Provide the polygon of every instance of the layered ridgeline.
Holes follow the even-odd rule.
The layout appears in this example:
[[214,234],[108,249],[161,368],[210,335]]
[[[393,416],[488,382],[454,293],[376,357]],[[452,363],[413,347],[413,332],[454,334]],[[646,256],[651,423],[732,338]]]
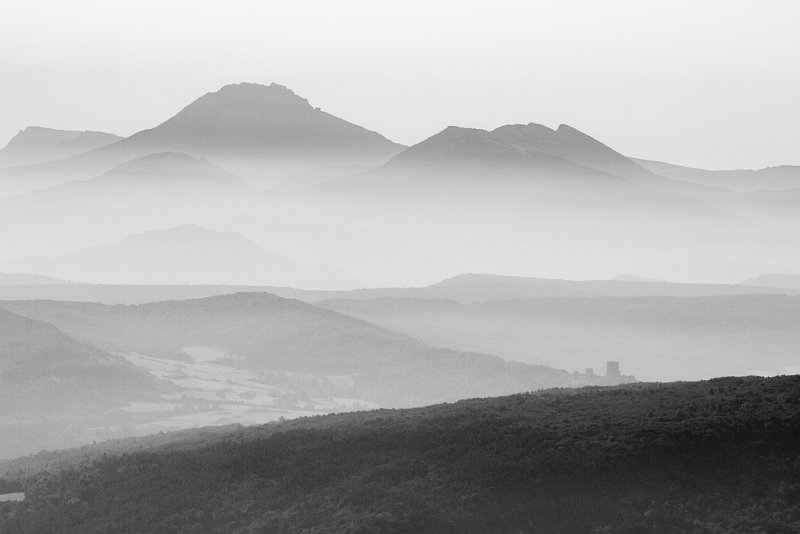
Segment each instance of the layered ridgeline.
[[796,355],[800,352],[800,296],[751,294],[695,297],[557,297],[511,300],[462,304],[452,301],[414,298],[344,299],[316,302],[321,306],[412,336],[428,343],[460,350],[492,353],[505,359],[572,369],[595,367],[607,360],[620,361],[623,370],[643,380],[692,380],[720,376],[758,374],[763,375],[798,373],[800,369]]
[[163,152],[140,157],[120,164],[104,173],[85,180],[74,180],[39,191],[0,200],[0,225],[14,225],[16,230],[7,236],[2,248],[19,249],[18,253],[6,253],[13,257],[28,256],[31,250],[66,250],[90,243],[100,243],[153,228],[164,228],[223,215],[262,210],[261,194],[237,176],[205,159],[174,152]]
[[154,128],[140,132],[101,152],[106,154],[145,153],[167,150],[174,150],[205,156],[228,165],[235,170],[241,169],[248,178],[256,179],[254,172],[272,171],[276,176],[328,166],[336,166],[359,165],[373,166],[384,162],[403,148],[377,133],[351,123],[311,106],[308,101],[287,88],[274,83],[268,86],[248,83],[223,86],[219,91],[202,96],[169,120]]
[[98,436],[92,428],[128,422],[122,409],[132,401],[144,402],[153,400],[169,389],[120,357],[69,336],[52,325],[24,317],[0,308],[0,435],[0,457],[26,454],[44,447],[62,447],[86,442]]
[[113,212],[120,218],[149,219],[161,213],[164,220],[172,213],[182,217],[201,216],[204,212],[227,209],[247,210],[253,199],[258,197],[258,192],[232,173],[206,160],[175,152],[161,152],[127,161],[96,177],[85,180],[76,180],[18,197],[7,203],[7,209],[37,215],[41,218],[78,219],[69,211],[78,209],[82,218],[108,218]]
[[[109,201],[111,195],[144,195],[148,193],[162,195],[181,194],[181,199],[189,201],[196,196],[219,194],[252,194],[253,190],[240,178],[202,158],[197,158],[178,152],[161,152],[143,156],[121,164],[93,179],[73,182],[48,190],[46,195],[53,196],[67,194],[92,198],[98,195],[106,195],[102,200]],[[135,200],[125,196],[130,201]]]
[[311,106],[308,101],[285,87],[277,84],[265,85],[243,83],[229,85],[200,97],[162,124],[134,134],[116,143],[67,159],[0,174],[2,181],[22,181],[27,177],[39,175],[85,178],[95,176],[119,164],[145,155],[163,152],[182,152],[197,157],[208,158],[260,186],[272,185],[292,174],[313,171],[335,177],[350,172],[353,166],[373,166],[383,163],[404,148],[377,133],[351,123]]
[[329,396],[360,399],[386,406],[411,406],[470,397],[495,395],[550,387],[626,381],[632,377],[596,377],[574,374],[548,367],[509,362],[487,355],[435,347],[351,317],[302,302],[265,293],[242,293],[183,301],[170,301],[131,306],[110,306],[80,302],[27,301],[1,302],[0,306],[20,315],[52,323],[68,334],[115,353],[145,355],[175,361],[193,361],[199,348],[206,351],[212,361],[261,374],[267,383],[297,384],[297,389],[311,396]]
[[253,284],[315,288],[345,288],[359,285],[357,281],[345,273],[333,267],[300,265],[283,256],[266,251],[241,235],[231,232],[216,232],[194,225],[183,225],[178,227],[135,234],[114,242],[53,257],[34,257],[0,263],[0,271],[36,274],[77,281],[100,283],[157,284],[211,284],[225,282],[236,284]]
[[93,150],[120,141],[122,137],[108,133],[96,131],[69,131],[32,126],[19,131],[0,152],[0,167],[7,167],[29,165],[65,158]]
[[[0,504],[0,520],[7,530],[20,533],[137,532],[508,532],[620,534],[634,532],[796,532],[800,527],[800,474],[797,460],[800,450],[800,379],[796,376],[769,379],[724,378],[698,383],[648,384],[566,391],[552,391],[398,411],[376,411],[297,420],[225,433],[198,432],[194,440],[184,432],[162,447],[168,436],[157,436],[147,451],[141,442],[103,444],[80,451],[44,455],[3,465],[8,474],[0,482],[5,491],[25,491],[25,503]],[[73,466],[60,472],[51,465],[66,457]]]
[[559,297],[690,297],[761,294],[792,295],[800,294],[800,288],[760,286],[744,284],[701,284],[615,280],[594,280],[584,281],[482,274],[463,274],[423,287],[395,287],[341,290],[307,290],[289,287],[245,285],[176,284],[147,285],[98,284],[74,283],[57,285],[35,275],[8,274],[0,273],[0,300],[46,300],[94,302],[106,304],[137,304],[165,300],[181,300],[244,292],[264,292],[312,303],[336,299],[359,300],[384,298],[448,300],[464,304],[476,302]]
[[404,193],[448,193],[457,198],[467,194],[520,195],[527,201],[538,196],[576,202],[593,199],[600,202],[656,202],[662,197],[687,196],[704,192],[702,188],[659,176],[593,138],[567,125],[561,125],[555,130],[539,124],[529,123],[503,126],[491,131],[453,126],[405,150],[377,169],[314,188],[313,193],[334,192],[349,192],[353,194]]
[[759,169],[723,170],[712,170],[698,169],[650,160],[634,159],[637,164],[659,175],[704,186],[725,188],[742,193],[753,192],[761,190],[783,191],[800,189],[800,166],[784,165]]
[[745,285],[753,287],[759,287],[765,290],[772,288],[787,288],[796,290],[800,290],[800,275],[791,273],[767,273],[754,278],[743,281],[740,285]]
[[57,279],[39,275],[34,275],[22,273],[14,273],[0,272],[0,287],[37,287],[55,285],[67,284],[67,281]]

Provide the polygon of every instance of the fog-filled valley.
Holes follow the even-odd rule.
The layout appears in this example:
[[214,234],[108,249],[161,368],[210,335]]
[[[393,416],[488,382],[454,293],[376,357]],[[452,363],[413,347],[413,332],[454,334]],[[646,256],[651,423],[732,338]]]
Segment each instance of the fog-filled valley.
[[[5,332],[4,379],[15,385],[2,418],[8,430],[23,422],[31,427],[3,451],[7,455],[95,439],[222,423],[255,423],[307,414],[377,407],[403,407],[546,388],[645,380],[693,380],[723,375],[780,374],[796,371],[798,290],[792,279],[799,267],[792,167],[726,174],[628,158],[570,125],[513,124],[489,130],[452,126],[408,148],[321,110],[282,85],[231,84],[197,99],[161,124],[126,138],[95,132],[70,132],[34,127],[19,132],[0,153],[0,304]],[[48,381],[58,383],[49,412],[36,403]],[[74,356],[62,366],[49,359],[60,349]],[[22,357],[28,349],[43,359]]]
[[[128,136],[30,126],[12,138],[0,154],[0,472],[0,517],[17,532],[373,532],[485,532],[494,521],[512,531],[575,532],[682,532],[691,522],[674,510],[691,508],[700,532],[724,532],[734,522],[705,511],[739,507],[746,495],[725,490],[734,461],[747,463],[752,450],[780,475],[780,493],[760,471],[753,478],[762,506],[782,509],[797,494],[796,381],[800,363],[800,168],[789,165],[753,170],[707,170],[630,157],[571,125],[547,126],[527,121],[486,129],[452,124],[408,147],[323,110],[281,84],[236,83],[200,96],[156,125]],[[184,495],[155,504],[135,484],[158,496],[202,462],[208,469],[184,485]],[[129,521],[101,487],[140,507]],[[588,508],[584,518],[568,518],[562,506],[573,497]],[[788,533],[797,524],[796,507],[773,521]],[[600,499],[580,473],[589,473],[611,496]],[[624,501],[625,517],[603,511],[616,499]],[[5,502],[28,494],[27,509]],[[677,499],[660,484],[687,490]],[[728,442],[727,458],[712,452]],[[214,501],[214,517],[200,510]],[[685,478],[688,465],[704,465]],[[206,493],[198,485],[220,483]]]

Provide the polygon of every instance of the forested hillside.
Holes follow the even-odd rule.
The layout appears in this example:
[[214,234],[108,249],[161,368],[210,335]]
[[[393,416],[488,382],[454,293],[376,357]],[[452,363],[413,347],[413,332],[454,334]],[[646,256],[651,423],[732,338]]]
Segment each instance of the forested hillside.
[[787,533],[800,531],[800,376],[769,378],[724,378],[695,383],[635,384],[616,387],[549,391],[406,410],[385,410],[309,418],[216,434],[199,434],[194,444],[102,455],[99,448],[79,465],[60,471],[18,471],[0,480],[0,491],[26,491],[25,503],[0,503],[0,522],[8,533],[221,532],[455,532],[620,533],[624,532]]

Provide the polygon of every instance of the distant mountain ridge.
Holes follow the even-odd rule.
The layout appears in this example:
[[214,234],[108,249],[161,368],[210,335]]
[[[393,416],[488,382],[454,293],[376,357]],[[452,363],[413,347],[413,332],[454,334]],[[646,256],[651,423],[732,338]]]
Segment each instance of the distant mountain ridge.
[[35,275],[23,273],[16,273],[0,272],[0,287],[5,286],[20,286],[43,285],[58,285],[69,284],[70,282],[63,280],[39,275]]
[[355,280],[337,269],[328,267],[301,266],[284,257],[266,251],[240,235],[232,232],[216,232],[194,225],[184,225],[178,227],[135,234],[108,244],[80,250],[53,258],[34,257],[0,263],[0,269],[96,283],[137,283],[178,284],[217,283],[221,280],[237,281],[241,283],[297,286],[306,287],[351,287],[358,284]]
[[42,163],[68,157],[89,151],[116,142],[124,138],[113,134],[97,131],[74,131],[60,130],[35,126],[30,126],[21,131],[11,139],[7,145],[0,152],[0,167],[27,165]]
[[[538,124],[531,123],[526,125],[506,125],[491,131],[451,126],[439,133],[407,149],[385,165],[387,169],[415,166],[454,166],[460,170],[485,167],[493,169],[528,169],[537,168],[548,171],[565,172],[584,172],[598,177],[611,178],[609,168],[615,167],[608,162],[615,161],[622,167],[628,166],[633,172],[639,166],[588,136],[562,124],[556,131]],[[639,173],[648,172],[638,168]]]
[[284,86],[274,83],[268,85],[242,83],[228,85],[199,97],[163,123],[106,146],[76,155],[71,158],[4,172],[6,180],[18,180],[36,174],[67,176],[71,179],[84,179],[105,172],[126,161],[158,152],[183,152],[197,158],[203,157],[230,169],[236,174],[260,186],[271,186],[290,175],[323,168],[334,177],[353,165],[380,165],[405,148],[375,132],[349,122],[311,106],[308,101]]
[[791,273],[767,273],[759,276],[755,278],[746,280],[740,283],[743,285],[772,288],[800,289],[800,275]]
[[794,295],[800,294],[800,289],[746,285],[703,284],[618,280],[595,280],[583,281],[484,274],[464,274],[424,287],[395,287],[342,290],[306,290],[287,287],[248,285],[187,285],[183,284],[163,285],[137,285],[76,283],[55,285],[0,286],[0,300],[45,300],[94,302],[106,304],[137,304],[165,300],[180,300],[243,292],[266,292],[311,303],[333,299],[362,300],[380,298],[402,298],[451,300],[463,304],[486,301],[541,298],[626,297],[700,297],[761,294]]
[[740,193],[748,193],[762,190],[783,191],[800,189],[800,166],[784,165],[759,169],[725,170],[710,170],[694,168],[657,161],[631,158],[639,165],[657,174],[667,177],[710,187],[721,187]]
[[379,134],[345,121],[311,106],[308,101],[284,86],[273,83],[268,86],[250,83],[226,85],[216,92],[208,93],[194,101],[173,117],[156,127],[136,133],[108,151],[132,148],[146,151],[167,149],[207,154],[255,156],[259,157],[298,153],[307,157],[317,157],[315,153],[354,152],[381,158],[402,148]]
[[159,152],[140,157],[120,164],[100,176],[87,180],[70,182],[45,191],[49,195],[61,192],[77,193],[83,195],[91,195],[102,193],[120,194],[125,191],[138,190],[141,194],[161,195],[179,193],[183,195],[182,200],[203,194],[236,193],[251,193],[255,192],[245,182],[233,174],[209,162],[203,158],[195,158],[186,154],[177,152]]
[[386,194],[411,196],[424,193],[451,195],[457,198],[471,195],[477,198],[509,197],[523,203],[532,202],[601,205],[670,203],[683,208],[686,201],[708,193],[705,188],[659,176],[585,133],[563,124],[554,129],[535,123],[506,125],[490,130],[450,126],[438,133],[408,148],[380,167],[308,189],[311,196],[329,193],[348,194]]

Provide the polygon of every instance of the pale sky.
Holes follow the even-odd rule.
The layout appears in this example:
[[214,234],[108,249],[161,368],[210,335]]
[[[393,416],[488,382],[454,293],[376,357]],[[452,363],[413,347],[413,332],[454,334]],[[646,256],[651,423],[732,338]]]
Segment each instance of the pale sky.
[[134,0],[1,0],[0,5],[0,146],[26,125],[99,130],[128,135],[166,120],[194,99],[225,84],[243,81],[284,84],[320,108],[406,144],[413,144],[450,125],[491,128],[508,123],[570,124],[628,155],[710,168],[744,168],[800,163],[800,2],[791,0],[547,1],[380,1]]

